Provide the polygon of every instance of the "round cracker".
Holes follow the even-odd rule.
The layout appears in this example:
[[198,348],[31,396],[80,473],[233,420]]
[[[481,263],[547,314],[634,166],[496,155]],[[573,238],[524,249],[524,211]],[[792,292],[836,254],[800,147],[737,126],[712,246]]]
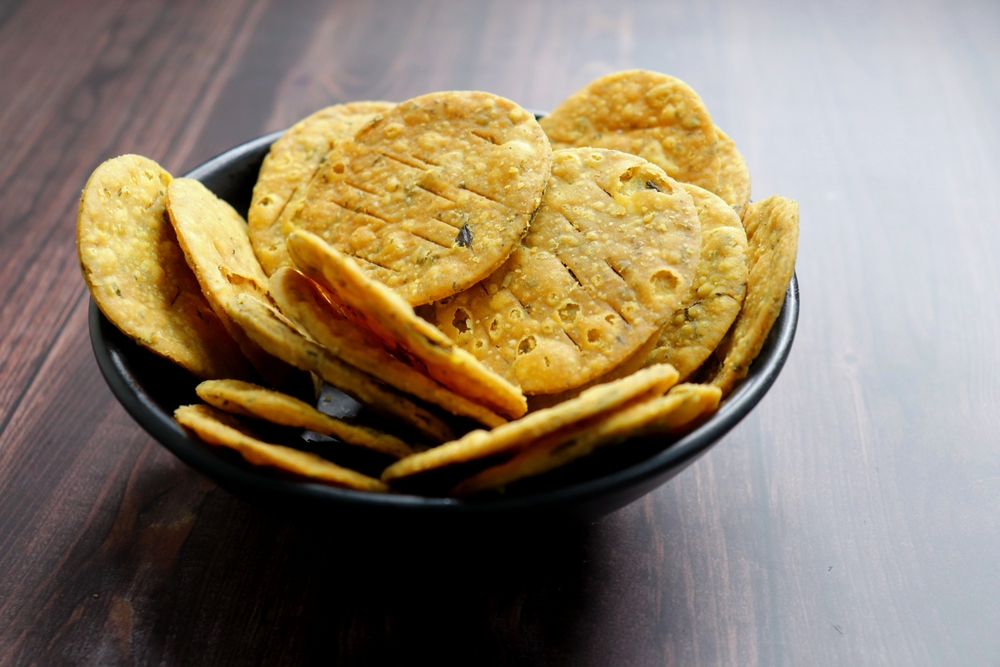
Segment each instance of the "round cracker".
[[585,421],[597,415],[611,411],[639,396],[650,394],[662,394],[677,381],[677,371],[668,365],[659,365],[641,370],[629,377],[589,389],[576,398],[556,406],[534,412],[523,418],[488,431],[478,430],[470,432],[460,439],[398,461],[383,471],[382,479],[387,482],[408,477],[446,466],[476,460],[506,452],[514,452],[554,432]]
[[330,150],[340,142],[351,137],[366,124],[396,105],[389,102],[353,102],[326,107],[300,121],[287,130],[271,147],[261,166],[248,212],[249,234],[255,252],[266,274],[271,275],[280,267],[292,265],[283,244],[287,233],[283,228],[284,213],[294,209],[293,196],[304,192],[319,166]]
[[718,138],[719,168],[719,182],[715,191],[742,219],[746,206],[750,203],[751,189],[751,180],[748,167],[742,155],[738,150],[734,141],[716,125],[716,130]]
[[586,146],[610,148],[640,156],[661,167],[672,179],[696,184],[714,192],[718,185],[719,162],[716,129],[702,100],[690,86],[675,77],[645,70],[627,70],[606,75],[594,81],[567,99],[540,122],[555,148]]
[[292,214],[289,227],[313,232],[342,252],[356,259],[368,275],[396,290],[411,306],[427,303],[465,289],[495,270],[516,246],[541,198],[550,170],[551,147],[534,116],[506,98],[478,91],[450,91],[421,96],[401,103],[333,149],[315,175],[300,206]]
[[742,308],[731,328],[716,351],[716,357],[723,360],[710,381],[727,396],[738,381],[746,376],[750,365],[760,352],[773,325],[780,313],[788,286],[794,273],[799,224],[798,204],[794,201],[777,195],[748,205],[744,220],[749,246],[749,270],[746,295]]
[[94,171],[83,190],[78,214],[77,243],[82,272],[91,294],[102,312],[121,331],[141,345],[177,363],[200,378],[248,377],[251,372],[246,360],[203,295],[197,280],[186,261],[165,211],[165,194],[172,177],[154,161],[135,155],[124,155],[105,162]]
[[191,430],[207,443],[230,448],[238,452],[251,464],[277,468],[309,479],[352,489],[375,492],[384,492],[389,490],[385,484],[373,478],[335,464],[315,454],[280,445],[266,443],[253,436],[251,432],[231,415],[206,405],[179,406],[175,412],[175,417],[181,425]]
[[346,443],[367,448],[397,459],[413,454],[414,450],[399,438],[365,426],[351,424],[335,418],[296,398],[252,383],[235,380],[213,380],[200,383],[196,388],[197,395],[207,403],[224,411],[267,421],[271,423],[310,430],[321,434],[335,437]]
[[300,230],[291,234],[287,241],[288,250],[297,268],[327,289],[338,307],[350,318],[366,327],[384,340],[395,355],[406,360],[449,389],[501,414],[516,418],[524,414],[527,408],[526,400],[521,390],[487,368],[472,355],[461,348],[434,326],[418,316],[407,302],[391,289],[367,276],[351,258],[339,252],[314,234]]
[[695,278],[683,303],[659,333],[656,345],[646,358],[644,365],[669,362],[677,369],[682,381],[690,376],[715,350],[739,313],[746,292],[747,272],[747,240],[742,224],[734,209],[713,193],[689,184],[683,184],[695,203],[702,226],[702,242],[701,255]]
[[479,285],[435,306],[435,318],[444,333],[527,394],[547,394],[568,391],[608,372],[644,345],[674,311],[691,284],[700,252],[700,223],[690,195],[658,167],[635,155],[599,148],[577,148],[554,151],[552,177],[536,217],[522,243],[502,267]]

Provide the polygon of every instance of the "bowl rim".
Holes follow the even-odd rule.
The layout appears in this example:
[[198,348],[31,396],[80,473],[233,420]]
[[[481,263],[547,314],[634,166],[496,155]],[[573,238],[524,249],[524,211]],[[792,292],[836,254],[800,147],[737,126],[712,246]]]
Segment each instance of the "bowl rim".
[[[683,436],[647,458],[610,473],[559,487],[516,495],[470,499],[419,496],[402,493],[380,494],[341,488],[309,481],[269,477],[238,466],[212,453],[211,446],[188,434],[150,395],[132,372],[125,354],[111,339],[116,335],[131,342],[106,319],[92,299],[89,308],[89,326],[91,342],[98,365],[112,392],[125,409],[148,434],[187,464],[226,487],[227,483],[293,501],[332,503],[347,509],[352,507],[400,512],[430,512],[443,516],[517,514],[529,510],[554,510],[593,501],[605,495],[644,485],[648,487],[635,498],[643,495],[682,470],[709,449],[748,414],[770,389],[788,358],[796,332],[799,310],[799,289],[797,276],[793,274],[781,311],[758,358],[752,365],[747,376],[707,420]],[[203,181],[222,168],[266,148],[285,132],[281,129],[241,144],[210,159],[186,173],[184,177]]]

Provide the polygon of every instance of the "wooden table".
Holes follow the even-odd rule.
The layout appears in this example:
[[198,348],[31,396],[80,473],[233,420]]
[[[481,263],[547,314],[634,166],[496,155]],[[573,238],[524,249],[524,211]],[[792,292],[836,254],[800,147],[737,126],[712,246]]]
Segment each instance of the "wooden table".
[[[1000,663],[1000,31],[1000,5],[975,0],[865,3],[437,2],[17,0],[0,4],[0,619],[0,665],[156,664],[261,665],[323,664],[812,665],[995,665]],[[544,110],[604,72],[640,66],[677,75],[699,90],[717,122],[735,139],[752,169],[755,199],[777,193],[798,199],[803,216],[797,268],[803,305],[797,338],[784,372],[758,408],[699,462],[654,493],[593,525],[566,529],[496,550],[427,545],[364,558],[337,532],[304,529],[239,501],[175,460],[133,422],[110,394],[96,366],[86,331],[88,298],[75,257],[74,228],[78,195],[91,169],[108,157],[135,151],[179,174],[230,146],[289,124],[325,104],[358,99],[399,100],[438,89],[485,89]]]

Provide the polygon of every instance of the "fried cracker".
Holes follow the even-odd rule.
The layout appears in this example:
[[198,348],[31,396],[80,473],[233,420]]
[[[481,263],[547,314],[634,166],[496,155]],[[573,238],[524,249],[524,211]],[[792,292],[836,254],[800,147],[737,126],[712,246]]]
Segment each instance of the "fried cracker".
[[473,356],[457,346],[437,328],[416,315],[411,306],[391,289],[368,277],[352,259],[339,252],[315,235],[299,230],[289,236],[286,242],[290,255],[298,269],[328,289],[337,306],[350,318],[362,324],[385,341],[396,356],[403,358],[452,391],[501,414],[516,418],[526,412],[526,400],[518,388],[484,366]]
[[196,278],[187,264],[165,210],[165,194],[172,177],[152,160],[136,155],[125,155],[105,162],[93,172],[82,193],[77,222],[77,243],[82,272],[91,294],[104,315],[126,335],[148,349],[177,363],[200,378],[249,377],[251,371],[248,363],[203,295]]
[[292,126],[272,145],[261,166],[248,212],[249,234],[254,250],[266,274],[271,275],[280,267],[292,265],[283,244],[288,232],[284,226],[296,206],[292,201],[295,195],[303,196],[317,169],[331,149],[340,142],[351,137],[362,127],[396,105],[389,102],[354,102],[327,107],[316,112]]
[[714,371],[711,383],[721,388],[724,396],[729,394],[737,383],[745,377],[753,360],[757,357],[773,325],[780,313],[788,286],[793,275],[797,248],[799,217],[798,204],[794,201],[778,195],[749,204],[744,219],[749,245],[749,271],[746,296],[741,310],[727,335],[716,351],[716,357],[722,359],[721,366]]
[[351,489],[374,492],[385,492],[389,490],[387,486],[378,480],[335,464],[315,454],[280,445],[266,443],[254,437],[250,431],[231,415],[206,405],[190,405],[177,408],[174,416],[180,424],[194,432],[198,437],[210,444],[227,447],[238,451],[250,464],[273,467],[313,480]]
[[382,480],[389,482],[453,464],[471,461],[506,452],[516,452],[531,443],[556,431],[587,420],[596,415],[609,412],[641,395],[663,393],[676,382],[677,374],[671,366],[661,365],[644,369],[626,378],[590,389],[576,398],[554,407],[533,412],[521,419],[496,428],[491,431],[475,430],[456,440],[396,462],[383,472]]
[[692,88],[679,79],[660,73],[643,70],[627,70],[606,75],[594,81],[567,99],[540,122],[554,147],[590,146],[614,149],[640,156],[659,166],[673,179],[696,184],[711,191],[716,191],[719,180],[719,161],[716,129],[702,100]]
[[321,346],[307,339],[274,307],[248,294],[241,294],[234,298],[228,306],[233,318],[255,342],[272,354],[297,368],[315,373],[328,383],[376,411],[396,417],[417,429],[433,442],[442,442],[454,437],[451,430],[441,419],[404,397],[385,387],[375,379],[341,360]]
[[683,303],[659,333],[657,343],[646,359],[645,364],[670,363],[678,370],[682,381],[690,376],[715,350],[739,313],[746,292],[747,272],[747,240],[741,221],[733,209],[719,197],[694,185],[684,184],[697,207],[702,225],[702,241],[701,256],[695,279]]
[[319,285],[303,274],[291,268],[282,268],[271,277],[270,285],[272,294],[283,313],[300,325],[325,348],[346,362],[399,390],[441,407],[453,414],[469,417],[492,428],[508,421],[492,411],[449,390],[415,368],[394,357],[386,350],[384,341],[369,330],[341,316]]
[[716,125],[718,140],[717,144],[720,164],[718,185],[715,191],[742,219],[746,207],[749,203],[751,194],[751,180],[749,170],[743,157],[737,148],[735,142]]
[[419,305],[454,294],[481,280],[503,262],[519,241],[539,203],[550,171],[551,147],[534,116],[509,100],[479,91],[449,91],[421,96],[401,103],[358,132],[353,139],[337,143],[317,172],[301,205],[293,212],[288,226],[317,234],[339,251],[354,258],[367,275],[391,287],[411,305]]
[[395,436],[364,426],[350,424],[321,412],[311,405],[289,395],[250,383],[236,380],[214,380],[200,383],[195,390],[200,398],[211,405],[224,411],[267,421],[271,423],[310,430],[321,434],[335,437],[346,443],[367,448],[398,459],[413,454],[414,450],[407,444]]
[[668,394],[647,399],[640,397],[628,405],[561,431],[557,431],[530,444],[510,460],[477,473],[454,487],[450,495],[463,496],[502,487],[515,481],[547,472],[590,454],[597,448],[618,444],[637,435],[667,434],[681,429],[700,417],[713,411],[718,407],[721,391],[716,387],[708,385],[682,384],[671,388]]
[[496,273],[471,289],[435,305],[435,319],[439,327],[459,345],[528,394],[561,393],[579,386],[615,368],[651,338],[677,307],[692,282],[700,251],[700,223],[689,193],[656,166],[637,156],[600,148],[575,148],[554,151],[552,176],[542,204],[522,244]]

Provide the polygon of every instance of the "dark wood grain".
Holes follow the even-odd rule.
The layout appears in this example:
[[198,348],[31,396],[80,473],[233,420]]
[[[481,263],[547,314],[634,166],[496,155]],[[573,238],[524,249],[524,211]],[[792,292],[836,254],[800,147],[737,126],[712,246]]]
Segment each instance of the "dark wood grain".
[[[320,2],[153,0],[0,2],[0,633],[0,665],[258,664],[707,665],[996,665],[1000,651],[1000,248],[1000,5],[973,0],[863,3],[709,1],[696,3]],[[778,192],[800,201],[802,224],[798,265],[803,307],[793,353],[776,385],[753,413],[698,463],[656,492],[593,525],[507,538],[409,536],[405,542],[362,546],[359,536],[289,522],[218,490],[159,447],[123,412],[100,378],[87,337],[86,292],[77,267],[74,232],[77,197],[91,170],[107,157],[136,151],[180,173],[234,144],[285,126],[325,104],[360,99],[398,100],[442,88],[482,88],[544,110],[600,74],[632,66],[673,73],[691,83],[749,160],[756,199]]]

